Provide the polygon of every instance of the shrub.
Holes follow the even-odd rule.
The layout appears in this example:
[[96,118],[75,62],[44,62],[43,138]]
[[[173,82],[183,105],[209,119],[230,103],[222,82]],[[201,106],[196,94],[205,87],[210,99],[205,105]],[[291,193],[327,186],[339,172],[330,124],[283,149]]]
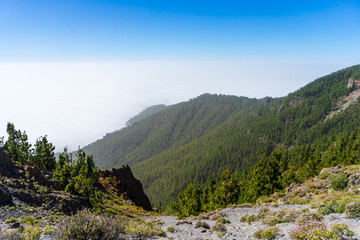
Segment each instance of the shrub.
[[136,237],[164,236],[166,234],[160,229],[155,227],[153,222],[146,223],[140,219],[136,218],[134,219],[130,219],[126,217],[110,218],[95,215],[87,210],[84,210],[70,217],[64,219],[59,231],[58,239],[79,239],[86,240],[95,239],[99,240],[106,239],[110,240],[121,239],[124,234],[132,235]]
[[271,228],[265,229],[257,231],[253,234],[254,237],[258,239],[273,239],[277,232],[279,232],[279,228],[275,227],[273,227]]
[[341,201],[332,200],[332,201],[325,204],[325,206],[323,206],[318,209],[319,213],[324,214],[322,215],[327,215],[331,213],[344,213],[346,209],[347,200]]
[[319,239],[334,240],[338,240],[338,239],[333,232],[325,230],[317,230],[309,234],[308,238],[304,238],[307,239]]
[[344,190],[347,186],[349,181],[346,175],[347,174],[341,173],[334,177],[331,177],[330,180],[330,186],[335,190]]
[[264,218],[265,216],[270,214],[271,212],[271,211],[268,207],[264,207],[260,209],[257,215],[258,218]]
[[333,225],[331,229],[338,237],[340,239],[345,239],[345,237],[352,237],[356,234],[348,228],[347,224],[341,223],[339,224]]
[[17,229],[13,229],[15,230],[9,231],[4,232],[0,231],[0,239],[13,240],[23,240],[23,238],[22,238],[20,233]]
[[224,224],[224,223],[218,221],[213,227],[212,229],[213,231],[222,232],[226,232],[226,228]]
[[220,218],[216,221],[218,222],[225,223],[223,224],[230,223],[231,223],[230,220],[224,218]]
[[298,224],[290,233],[290,237],[293,239],[311,239],[311,235],[315,232],[318,231],[322,232],[323,231],[327,231],[325,224],[317,220],[309,220],[307,221],[303,221]]
[[18,222],[19,220],[16,218],[11,217],[11,218],[5,220],[4,223],[6,223],[6,224]]
[[322,179],[324,179],[328,178],[329,174],[330,175],[328,171],[325,171],[323,172],[318,176]]
[[25,228],[23,235],[23,238],[26,240],[36,240],[40,239],[40,237],[42,233],[43,232],[41,228],[36,228],[38,227],[32,228],[34,227],[28,227],[30,228]]
[[210,227],[206,222],[202,221],[198,221],[195,225],[195,228],[199,228],[202,227],[206,229],[210,229]]
[[248,222],[250,224],[252,222],[254,222],[258,220],[258,217],[255,215],[247,215],[243,216],[240,220],[240,222]]
[[209,217],[209,220],[216,220],[222,217],[222,215],[218,213],[216,213],[212,215]]
[[360,217],[360,202],[351,202],[346,205],[346,209],[345,211],[346,215],[350,218],[355,218]]
[[21,221],[21,222],[31,226],[39,226],[41,225],[41,221],[35,217],[31,216],[28,216],[24,218]]
[[176,223],[176,225],[187,224],[193,225],[191,224],[193,223],[189,220],[182,220],[184,221],[180,221]]
[[173,227],[168,227],[167,230],[169,232],[175,232],[175,228]]
[[323,217],[323,215],[317,212],[306,212],[308,213],[304,213],[297,218],[296,221],[299,225],[300,224],[304,222],[308,222],[313,220],[318,221],[320,221]]

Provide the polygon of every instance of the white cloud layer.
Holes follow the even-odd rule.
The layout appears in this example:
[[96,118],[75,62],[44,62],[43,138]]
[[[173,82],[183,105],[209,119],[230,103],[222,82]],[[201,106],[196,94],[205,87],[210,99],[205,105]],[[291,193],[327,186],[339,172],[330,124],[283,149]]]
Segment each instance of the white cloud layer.
[[56,151],[61,151],[67,145],[72,150],[76,150],[77,146],[84,146],[100,138],[107,133],[124,127],[127,120],[145,108],[155,104],[173,104],[193,98],[203,93],[214,93],[261,98],[267,96],[279,97],[287,94],[322,76],[348,66],[342,64],[292,63],[243,62],[239,61],[228,62],[204,61],[119,61],[115,62],[28,62],[0,63],[0,101],[1,107],[0,130],[0,136],[6,136],[6,122],[13,122],[17,129],[26,130],[32,143],[40,136],[47,135],[49,139],[56,147]]

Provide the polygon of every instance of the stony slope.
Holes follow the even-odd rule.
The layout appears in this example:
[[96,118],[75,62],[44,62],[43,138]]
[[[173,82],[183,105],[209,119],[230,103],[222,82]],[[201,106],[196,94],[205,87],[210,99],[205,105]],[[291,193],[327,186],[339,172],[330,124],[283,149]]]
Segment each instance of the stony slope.
[[[254,237],[254,233],[260,230],[270,229],[276,227],[278,228],[277,233],[270,239],[291,239],[291,232],[306,219],[315,219],[314,224],[321,224],[330,231],[333,226],[339,224],[346,224],[350,230],[354,232],[354,236],[344,236],[338,239],[360,239],[360,165],[350,165],[323,169],[319,175],[310,179],[302,184],[293,184],[285,190],[274,194],[268,197],[264,197],[258,200],[257,204],[253,206],[246,204],[242,206],[234,206],[198,216],[180,220],[175,217],[169,216],[158,217],[158,219],[162,224],[162,229],[167,232],[167,239],[259,239]],[[334,190],[334,184],[333,179],[341,174],[345,174],[347,179],[346,185],[343,190]],[[199,221],[205,222],[208,226],[202,227],[195,227]],[[220,217],[231,221],[223,224],[218,224]],[[359,203],[355,209],[350,208],[352,203]],[[350,216],[350,213],[356,213],[356,216]],[[326,239],[335,239],[333,238],[323,238]]]

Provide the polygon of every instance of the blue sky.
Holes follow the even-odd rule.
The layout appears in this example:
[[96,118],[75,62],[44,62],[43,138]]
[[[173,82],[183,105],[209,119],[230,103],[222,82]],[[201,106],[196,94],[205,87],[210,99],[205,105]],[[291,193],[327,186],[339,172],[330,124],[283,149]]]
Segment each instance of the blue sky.
[[225,94],[261,98],[267,96],[280,97],[294,91],[319,77],[352,65],[360,64],[360,1],[305,0],[299,1],[287,1],[223,0],[219,1],[131,0],[108,1],[100,0],[0,0],[0,105],[2,112],[0,119],[0,136],[5,136],[6,122],[13,122],[18,129],[26,130],[32,142],[39,136],[47,135],[60,152],[67,144],[71,150],[90,143],[110,132],[124,127],[127,120],[145,108],[155,104],[173,104],[193,98],[204,93]]
[[360,22],[360,1],[253,1],[249,0],[241,1],[230,0],[214,1],[144,1],[132,0],[128,1],[60,0],[45,1],[9,0],[0,0],[0,61],[77,60],[172,59],[227,59],[254,60],[263,59],[270,60],[305,60],[326,61],[338,59],[345,61],[357,60],[354,56],[359,55],[360,32],[358,27]]

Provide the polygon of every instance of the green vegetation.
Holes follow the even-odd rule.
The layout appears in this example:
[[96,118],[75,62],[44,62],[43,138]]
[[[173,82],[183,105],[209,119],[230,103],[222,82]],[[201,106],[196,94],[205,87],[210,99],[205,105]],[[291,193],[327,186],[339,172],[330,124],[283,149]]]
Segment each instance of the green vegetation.
[[82,239],[86,240],[95,239],[121,239],[124,233],[135,238],[148,238],[154,236],[165,236],[165,233],[151,222],[146,223],[138,218],[132,219],[123,216],[121,217],[111,217],[99,216],[88,211],[82,211],[77,214],[63,220],[59,233],[59,239]]
[[330,182],[331,188],[333,188],[335,190],[344,190],[347,186],[349,181],[346,175],[347,174],[341,173],[340,174],[331,178]]
[[338,108],[342,98],[355,90],[346,88],[349,78],[356,78],[360,72],[360,66],[357,65],[320,78],[283,98],[252,99],[241,97],[205,94],[185,102],[167,108],[119,131],[109,134],[102,139],[84,148],[87,153],[92,154],[97,165],[101,168],[110,168],[129,163],[135,175],[144,185],[145,191],[155,206],[166,206],[180,190],[184,190],[191,181],[199,183],[202,187],[214,177],[218,181],[222,172],[226,169],[231,169],[233,176],[239,180],[254,169],[260,152],[267,158],[275,148],[288,156],[281,156],[287,162],[288,168],[282,177],[282,182],[273,183],[265,189],[253,190],[262,195],[288,186],[296,173],[296,180],[302,182],[309,177],[314,176],[324,167],[340,164],[353,164],[359,161],[355,149],[359,149],[358,135],[360,122],[360,105],[356,103],[344,111],[331,117],[327,117],[332,111]]
[[273,239],[277,232],[279,232],[279,228],[275,227],[271,227],[273,228],[270,228],[262,230],[256,231],[253,235],[255,238],[260,239]]
[[0,145],[12,160],[18,163],[34,165],[38,167],[43,170],[55,170],[56,160],[54,156],[54,151],[55,147],[50,143],[48,141],[46,136],[40,138],[36,141],[35,148],[32,148],[30,143],[28,143],[28,137],[25,131],[21,133],[21,130],[16,130],[13,123],[8,123],[7,126],[8,139],[4,144],[1,140]]

